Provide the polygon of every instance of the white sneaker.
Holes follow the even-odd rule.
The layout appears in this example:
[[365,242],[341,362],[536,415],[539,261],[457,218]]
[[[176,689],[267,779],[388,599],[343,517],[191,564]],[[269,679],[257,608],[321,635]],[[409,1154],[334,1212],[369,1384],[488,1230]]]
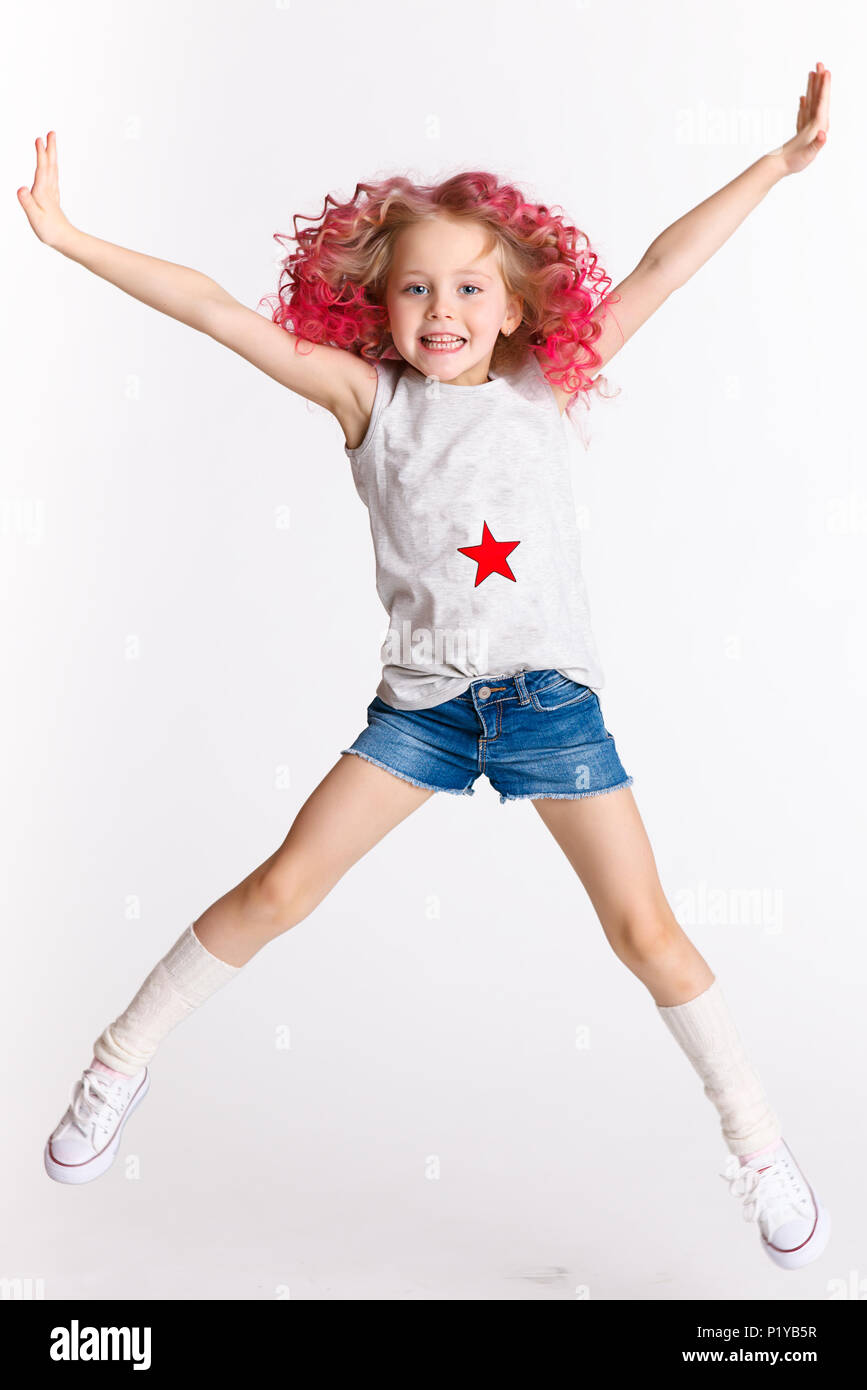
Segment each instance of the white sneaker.
[[150,1078],[147,1066],[131,1077],[119,1079],[88,1066],[75,1084],[71,1104],[45,1144],[44,1163],[47,1174],[56,1181],[71,1184],[85,1183],[99,1176],[111,1166],[117,1153],[124,1123],[149,1090]]
[[765,1154],[759,1154],[742,1164],[739,1156],[730,1153],[725,1169],[720,1175],[729,1182],[732,1195],[745,1198],[743,1213],[744,1219],[757,1222],[762,1244],[769,1257],[779,1266],[786,1269],[799,1268],[815,1260],[825,1251],[830,1235],[830,1216],[813,1191],[785,1141],[781,1139],[778,1146]]

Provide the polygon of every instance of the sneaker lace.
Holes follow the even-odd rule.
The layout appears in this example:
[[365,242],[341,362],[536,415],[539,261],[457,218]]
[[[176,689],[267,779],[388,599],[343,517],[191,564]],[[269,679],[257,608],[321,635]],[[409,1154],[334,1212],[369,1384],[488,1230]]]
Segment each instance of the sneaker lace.
[[730,1155],[720,1176],[728,1182],[732,1195],[744,1198],[743,1213],[744,1220],[758,1222],[767,1236],[795,1215],[807,1218],[812,1214],[812,1199],[785,1151],[780,1151],[771,1162],[760,1169],[741,1163],[737,1155]]
[[89,1137],[92,1125],[98,1115],[100,1108],[107,1106],[116,1113],[120,1113],[118,1106],[114,1103],[108,1089],[111,1084],[108,1077],[90,1069],[85,1069],[75,1088],[75,1092],[70,1109],[72,1122],[85,1138]]

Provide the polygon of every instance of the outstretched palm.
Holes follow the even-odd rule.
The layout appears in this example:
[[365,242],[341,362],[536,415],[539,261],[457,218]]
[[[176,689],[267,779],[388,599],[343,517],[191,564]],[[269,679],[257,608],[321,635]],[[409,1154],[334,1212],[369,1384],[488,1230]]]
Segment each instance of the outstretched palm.
[[830,72],[819,62],[817,68],[809,73],[806,96],[800,96],[797,123],[797,133],[781,147],[779,152],[785,161],[786,173],[800,172],[809,165],[826,143],[829,126],[830,91]]
[[33,186],[29,191],[25,185],[17,190],[18,198],[37,237],[48,245],[57,245],[61,236],[70,229],[70,225],[60,207],[56,142],[55,131],[49,131],[45,143],[36,137],[37,166]]

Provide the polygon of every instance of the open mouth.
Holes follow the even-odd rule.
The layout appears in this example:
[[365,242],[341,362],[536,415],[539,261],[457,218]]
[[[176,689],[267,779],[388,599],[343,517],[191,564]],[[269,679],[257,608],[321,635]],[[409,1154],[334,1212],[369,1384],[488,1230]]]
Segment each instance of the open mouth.
[[430,336],[422,335],[419,340],[425,350],[431,352],[451,352],[459,350],[468,340],[458,335],[434,335]]

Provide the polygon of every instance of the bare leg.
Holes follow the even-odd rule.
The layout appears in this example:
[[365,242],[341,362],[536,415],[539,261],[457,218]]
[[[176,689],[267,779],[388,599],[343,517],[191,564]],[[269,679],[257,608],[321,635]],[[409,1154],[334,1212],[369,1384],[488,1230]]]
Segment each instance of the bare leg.
[[282,845],[240,883],[215,902],[194,923],[194,932],[203,946],[217,958],[237,967],[245,964],[264,945],[308,916],[348,869],[408,815],[435,794],[431,790],[418,787],[356,755],[344,754],[301,806]]
[[630,787],[623,787],[600,795],[575,799],[537,799],[532,803],[580,877],[615,955],[644,983],[658,1006],[669,1006],[689,1002],[713,983],[714,973],[678,924],[660,883],[653,852]]

